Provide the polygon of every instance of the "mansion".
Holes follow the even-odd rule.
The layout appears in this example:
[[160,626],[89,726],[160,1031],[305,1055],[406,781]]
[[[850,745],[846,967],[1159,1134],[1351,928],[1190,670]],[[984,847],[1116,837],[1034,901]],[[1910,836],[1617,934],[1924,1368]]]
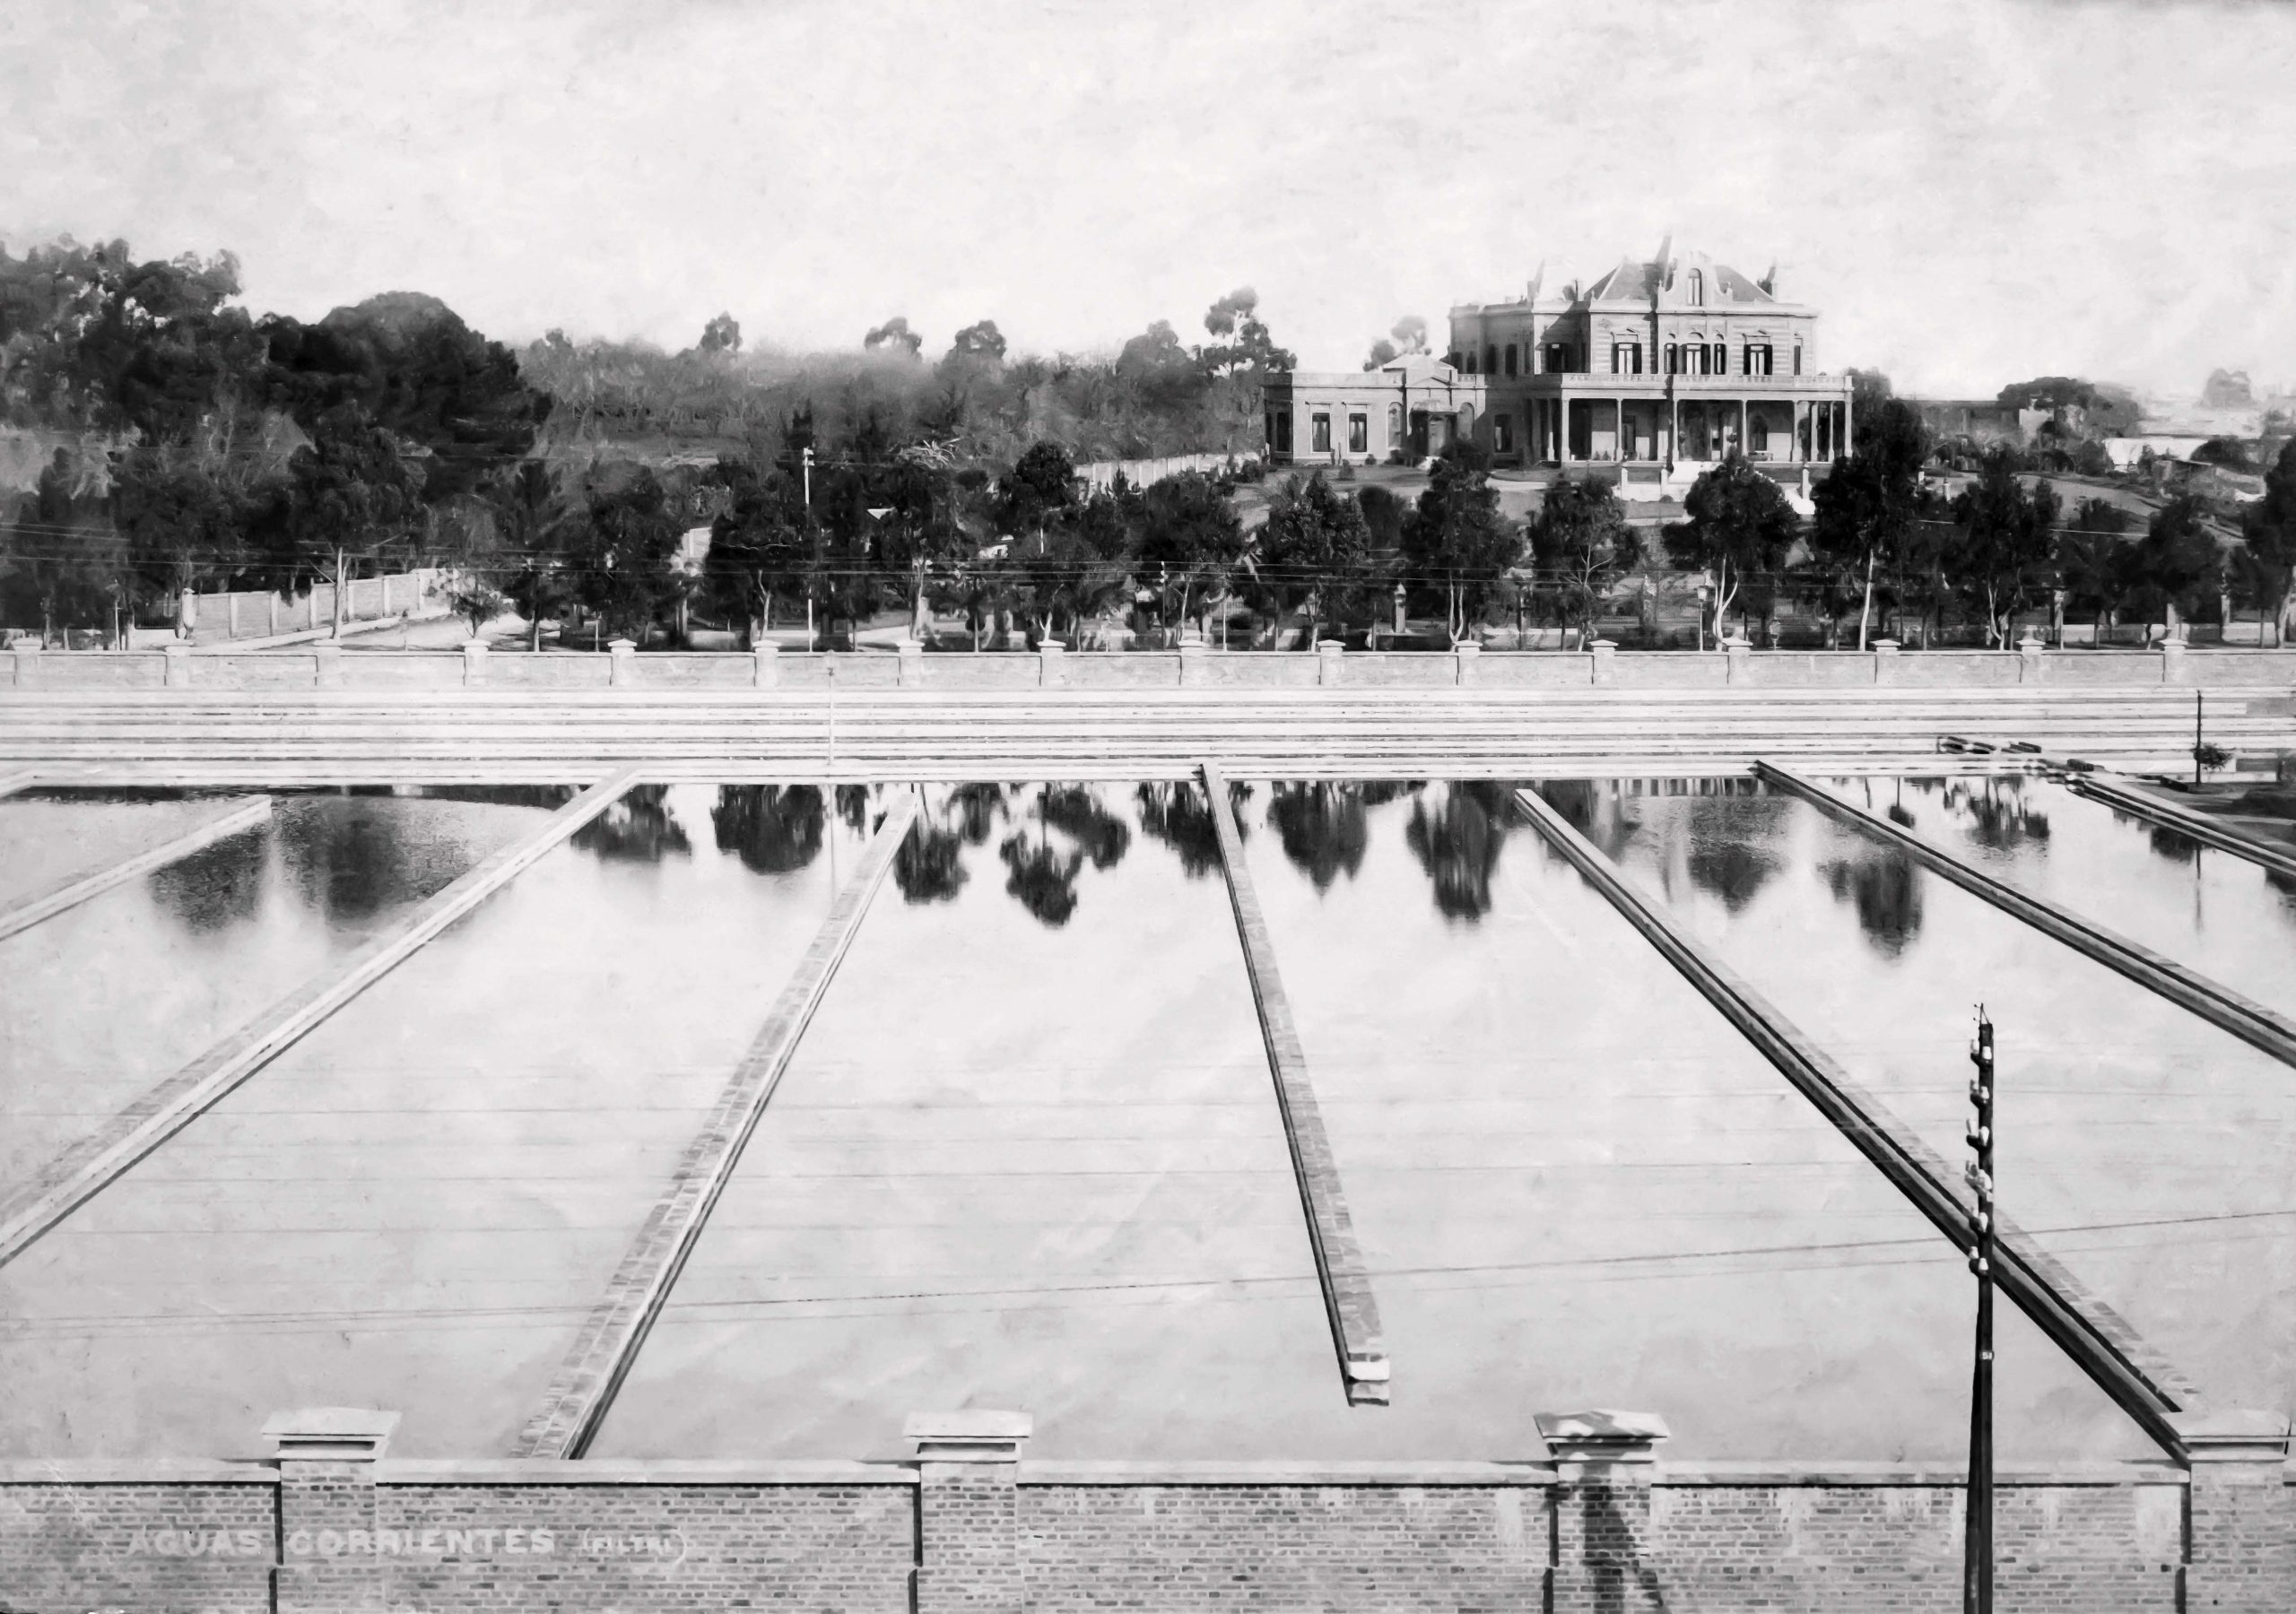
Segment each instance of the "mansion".
[[1412,354],[1361,372],[1281,372],[1264,389],[1266,439],[1272,464],[1309,466],[1439,454],[1456,434],[1476,441],[1503,467],[1614,465],[1623,493],[1649,497],[1734,449],[1801,478],[1848,450],[1851,382],[1819,371],[1815,309],[1781,299],[1775,271],[1759,280],[1666,242],[1651,261],[1626,261],[1595,280],[1549,286],[1542,272],[1519,299],[1454,308],[1447,354]]

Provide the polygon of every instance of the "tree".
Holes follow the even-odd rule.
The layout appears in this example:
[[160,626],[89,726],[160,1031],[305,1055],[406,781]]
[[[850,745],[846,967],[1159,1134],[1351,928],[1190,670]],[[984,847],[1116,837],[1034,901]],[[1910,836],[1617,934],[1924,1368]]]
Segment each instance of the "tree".
[[2292,589],[2292,570],[2296,568],[2296,438],[2283,445],[2266,475],[2264,497],[2247,510],[2244,519],[2246,564],[2257,604],[2270,607],[2276,645],[2284,637]]
[[799,490],[779,472],[763,475],[748,459],[721,458],[711,478],[728,491],[726,508],[713,520],[711,545],[703,561],[703,594],[714,608],[744,625],[745,642],[752,647],[771,625],[775,602],[802,599],[812,549]]
[[0,564],[12,604],[38,611],[41,623],[41,643],[48,644],[59,622],[65,626],[92,626],[100,621],[110,603],[122,557],[114,535],[82,524],[75,490],[77,478],[67,452],[60,447],[39,478],[34,496],[23,502]]
[[1857,648],[1866,649],[1876,575],[1882,558],[1897,551],[1922,508],[1921,473],[1932,445],[1917,411],[1903,401],[1884,397],[1858,416],[1857,446],[1848,456],[1837,458],[1829,475],[1815,485],[1810,546],[1812,568],[1829,603],[1829,632],[1836,618],[1832,607],[1855,586],[1861,601]]
[[120,605],[132,617],[140,605],[176,599],[210,578],[229,577],[246,562],[249,525],[257,500],[213,463],[186,444],[163,442],[140,443],[116,456],[112,467],[111,516],[124,549]]
[[576,601],[599,616],[608,631],[641,643],[680,590],[672,568],[683,526],[658,477],[650,466],[610,466],[594,473],[585,491],[583,517],[570,533]]
[[1869,421],[1883,404],[1894,396],[1891,378],[1880,370],[1852,368],[1846,372],[1852,383],[1851,411],[1853,449],[1863,444]]
[[1423,352],[1426,349],[1428,330],[1425,319],[1413,314],[1398,317],[1387,336],[1375,343],[1363,367],[1367,371],[1377,369],[1400,357]]
[[740,351],[743,339],[739,323],[729,313],[722,312],[708,322],[697,344],[698,351],[705,356],[719,356],[731,357]]
[[952,341],[951,358],[996,364],[1004,360],[1006,351],[1006,343],[994,321],[985,319],[959,331]]
[[316,579],[330,583],[334,596],[334,632],[340,636],[352,565],[404,543],[419,516],[419,483],[392,433],[376,422],[363,404],[354,401],[338,404],[315,421],[311,444],[297,451],[290,464],[283,520],[264,529],[271,537],[263,568],[275,588],[301,593]]
[[1668,530],[1667,549],[1676,565],[1714,575],[1713,621],[1718,638],[1729,609],[1748,584],[1761,583],[1779,568],[1796,537],[1796,517],[1778,484],[1734,450],[1722,462],[1700,474],[1684,498],[1685,520]]
[[1419,593],[1441,600],[1448,637],[1454,644],[1464,639],[1522,553],[1521,532],[1499,513],[1497,490],[1489,481],[1486,455],[1471,442],[1457,438],[1431,469],[1429,484],[1403,527],[1402,548],[1407,571]]
[[260,325],[267,347],[265,379],[272,396],[309,432],[331,412],[355,404],[380,429],[428,455],[421,463],[421,497],[434,503],[473,490],[503,466],[528,455],[552,408],[552,395],[528,384],[512,351],[474,332],[443,301],[417,293],[387,293],[330,313],[316,325],[273,316]]
[[2205,603],[2215,599],[2222,588],[2222,563],[2217,542],[2207,527],[2205,507],[2196,495],[2187,493],[2176,495],[2152,516],[2146,537],[2132,549],[2132,593],[2149,622],[2159,619],[2172,633],[2179,620],[2195,617]]
[[912,359],[921,351],[922,337],[912,331],[905,316],[895,316],[882,325],[870,329],[864,337],[864,349],[873,351],[882,349],[904,352]]
[[544,618],[561,613],[574,600],[567,542],[579,523],[552,468],[544,461],[528,459],[491,487],[487,496],[497,537],[491,583],[528,624],[530,649],[541,649]]
[[997,517],[1006,531],[1043,530],[1048,523],[1065,516],[1079,504],[1075,467],[1067,449],[1056,442],[1039,441],[1029,447],[998,486]]
[[1591,638],[1595,614],[1622,577],[1639,561],[1640,545],[1611,485],[1590,477],[1575,478],[1565,475],[1550,486],[1529,534],[1531,550],[1546,589],[1566,623],[1578,626],[1582,645]]
[[1300,609],[1308,618],[1302,649],[1314,649],[1324,620],[1344,620],[1360,610],[1367,582],[1370,533],[1356,500],[1335,490],[1318,470],[1304,482],[1294,474],[1278,489],[1243,567],[1257,594],[1277,613]]
[[2192,450],[2190,457],[2196,463],[2241,473],[2254,472],[2255,467],[2246,444],[2237,438],[2219,436],[2209,438]]
[[2130,546],[2123,536],[2132,520],[2126,511],[2101,498],[2090,498],[2077,506],[2056,545],[2055,573],[2057,586],[2065,591],[2066,607],[2087,612],[2095,627],[2100,644],[2109,615],[2120,607],[2131,573],[2127,554]]
[[1165,597],[1183,622],[1195,614],[1196,606],[1226,591],[1242,560],[1244,545],[1240,525],[1225,493],[1209,477],[1188,472],[1149,485],[1141,496],[1135,560],[1144,576],[1152,571]]
[[2053,486],[2044,480],[2027,489],[2008,456],[1988,453],[1977,479],[1954,501],[1955,536],[1948,542],[1947,575],[1969,608],[1984,613],[1987,646],[2007,646],[2010,626],[2016,616],[2045,596],[2051,575],[2060,505]]

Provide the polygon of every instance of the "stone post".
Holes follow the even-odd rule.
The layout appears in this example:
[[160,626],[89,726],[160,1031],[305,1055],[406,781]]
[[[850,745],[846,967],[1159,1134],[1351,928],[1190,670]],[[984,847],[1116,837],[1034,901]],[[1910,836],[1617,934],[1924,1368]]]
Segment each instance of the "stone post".
[[1651,1523],[1651,1486],[1657,1471],[1656,1445],[1670,1435],[1665,1419],[1654,1414],[1596,1410],[1573,1413],[1536,1415],[1535,1423],[1559,1472],[1548,1608],[1554,1614],[1639,1614],[1665,1608],[1659,1579],[1646,1559]]
[[1032,1419],[1026,1413],[992,1410],[913,1414],[904,1430],[914,1445],[919,1478],[918,1508],[918,1549],[912,1607],[915,1614],[1022,1614],[1025,1590],[1019,1543],[1017,1471],[1022,1446],[1032,1430]]
[[2193,679],[2187,657],[2187,646],[2184,640],[2171,636],[2161,640],[2158,647],[2161,659],[2162,672],[2161,681],[2164,684],[2181,685],[2189,683]]
[[1894,683],[1898,660],[1900,650],[1900,642],[1892,638],[1883,638],[1872,641],[1872,652],[1874,662],[1874,684],[1884,685]]
[[1200,637],[1190,634],[1183,636],[1178,646],[1179,681],[1183,687],[1201,686],[1208,681],[1207,647]]
[[267,619],[267,635],[275,638],[280,633],[279,614],[280,596],[275,590],[266,592]]
[[265,1424],[264,1434],[273,1443],[279,1475],[279,1566],[274,1572],[274,1608],[277,1614],[361,1614],[384,1607],[382,1572],[375,1535],[379,1521],[374,1472],[399,1421],[398,1413],[360,1409],[322,1408],[276,1414]]
[[775,641],[761,639],[753,647],[753,683],[756,688],[776,688],[779,685],[778,645]]
[[25,642],[18,644],[13,652],[14,686],[21,689],[38,688],[41,682],[41,650],[37,645]]
[[164,685],[169,688],[187,688],[192,681],[190,645],[182,641],[173,641],[162,646],[164,663]]
[[463,671],[463,681],[465,686],[483,685],[486,681],[488,646],[483,639],[474,638],[465,642],[462,647]]
[[1067,682],[1067,670],[1065,660],[1065,647],[1062,642],[1048,638],[1040,641],[1039,648],[1040,688],[1064,688]]
[[1343,681],[1343,659],[1344,649],[1343,640],[1325,639],[1318,642],[1317,650],[1318,660],[1318,684],[1328,687],[1339,685]]
[[903,688],[921,687],[926,682],[924,646],[919,640],[909,639],[900,642],[898,647],[898,684]]
[[343,653],[340,644],[333,640],[325,640],[313,644],[315,687],[322,689],[341,687]]
[[2020,657],[2020,682],[2036,683],[2042,681],[2045,668],[2044,644],[2035,628],[2029,626],[2016,646]]
[[619,638],[607,643],[610,660],[610,685],[616,688],[635,686],[638,681],[636,661],[637,646],[633,641]]
[[1741,633],[1725,640],[1723,645],[1726,662],[1726,681],[1735,684],[1745,681],[1748,676],[1752,645]]
[[1480,645],[1471,640],[1459,642],[1454,646],[1455,683],[1461,687],[1473,686],[1478,682]]
[[1591,658],[1591,682],[1597,685],[1606,685],[1614,682],[1616,643],[1606,639],[1597,638],[1588,646]]
[[2289,1420],[2278,1412],[2230,1410],[2172,1414],[2170,1419],[2186,1446],[2189,1470],[2184,1596],[2179,1607],[2231,1614],[2278,1614],[2296,1605],[2296,1506],[2283,1476],[2289,1440]]

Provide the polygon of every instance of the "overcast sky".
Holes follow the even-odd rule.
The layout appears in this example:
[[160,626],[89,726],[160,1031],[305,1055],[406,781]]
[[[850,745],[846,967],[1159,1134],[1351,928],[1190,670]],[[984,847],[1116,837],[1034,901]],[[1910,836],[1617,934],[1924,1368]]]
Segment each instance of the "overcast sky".
[[250,0],[11,0],[0,12],[0,239],[126,238],[140,255],[236,250],[251,306],[309,317],[384,289],[432,291],[491,335],[522,342],[548,328],[690,346],[710,315],[731,310],[752,344],[848,345],[891,314],[906,314],[936,354],[959,325],[993,317],[1018,350],[1109,348],[1161,317],[1195,340],[1205,306],[1236,284],[1256,285],[1274,332],[1313,367],[1352,367],[1397,317],[1517,292],[1535,266],[1583,274],[1653,250],[1665,231],[1755,275],[1779,261],[1788,294],[1819,305],[1824,364],[1881,365],[1908,391],[1989,394],[2008,379],[2066,371],[2189,395],[2216,365],[2296,382],[2296,4],[2128,0],[1748,0],[1644,4],[1305,0],[1065,4],[904,0],[362,0],[356,7]]

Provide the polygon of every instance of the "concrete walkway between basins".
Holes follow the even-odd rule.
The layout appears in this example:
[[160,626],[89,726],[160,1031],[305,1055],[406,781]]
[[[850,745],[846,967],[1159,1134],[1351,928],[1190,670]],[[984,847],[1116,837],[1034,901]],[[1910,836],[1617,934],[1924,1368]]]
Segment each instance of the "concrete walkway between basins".
[[[135,657],[45,656],[0,688],[0,774],[32,769],[46,784],[220,785],[581,782],[626,764],[663,780],[1154,779],[1187,777],[1207,759],[1239,776],[1338,778],[1669,776],[1740,772],[1763,756],[1811,771],[1987,770],[2029,764],[2035,751],[2131,771],[2189,768],[2197,716],[2209,742],[2250,757],[2296,749],[2296,653],[2216,651],[2183,657],[2064,655],[2029,679],[2031,657],[1994,652],[1897,657],[1919,681],[1875,683],[1870,655],[1621,655],[1591,683],[1593,655],[1531,653],[1363,656],[1213,655],[1197,669],[1160,655],[499,656],[464,682],[472,656],[281,653],[202,658],[187,681],[96,681]],[[2021,751],[1940,751],[1948,734]]]

